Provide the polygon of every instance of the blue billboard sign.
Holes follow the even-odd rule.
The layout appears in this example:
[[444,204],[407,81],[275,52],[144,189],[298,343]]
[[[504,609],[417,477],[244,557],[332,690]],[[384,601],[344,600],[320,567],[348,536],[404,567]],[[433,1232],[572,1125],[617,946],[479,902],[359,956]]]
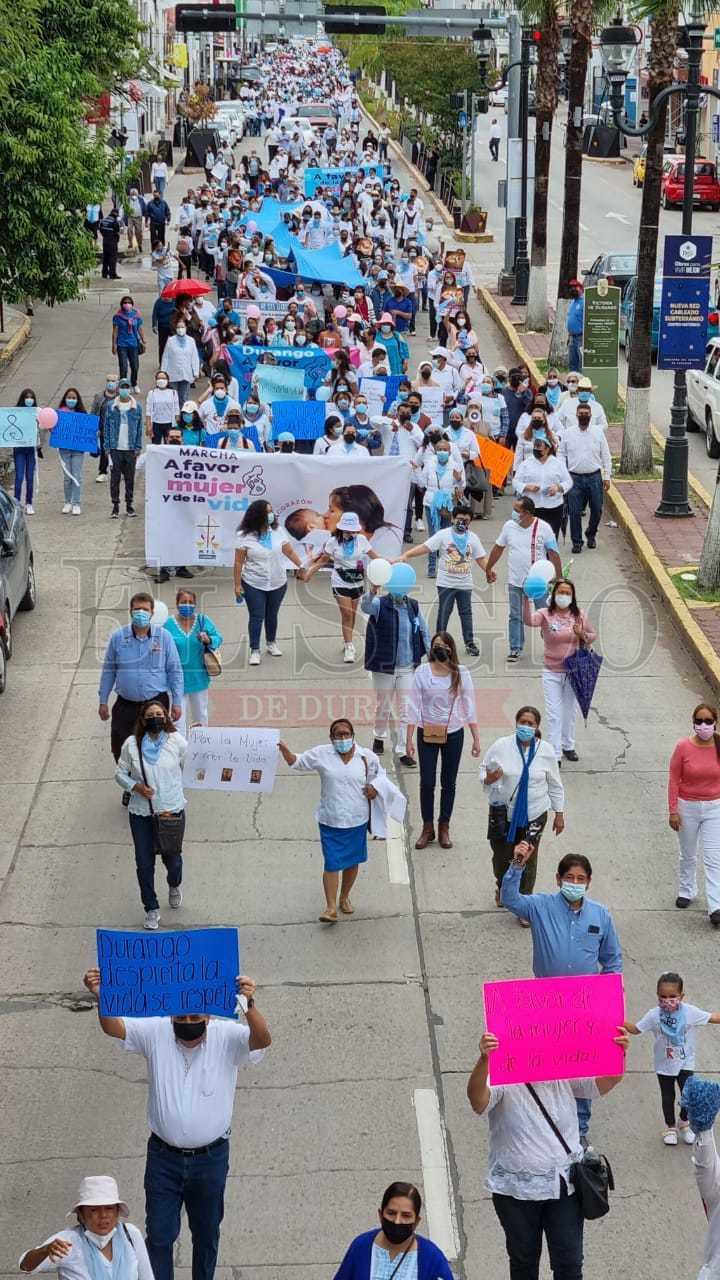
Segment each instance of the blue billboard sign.
[[663,262],[663,281],[660,316],[657,368],[684,370],[704,367],[708,316],[712,237],[672,235],[665,238]]

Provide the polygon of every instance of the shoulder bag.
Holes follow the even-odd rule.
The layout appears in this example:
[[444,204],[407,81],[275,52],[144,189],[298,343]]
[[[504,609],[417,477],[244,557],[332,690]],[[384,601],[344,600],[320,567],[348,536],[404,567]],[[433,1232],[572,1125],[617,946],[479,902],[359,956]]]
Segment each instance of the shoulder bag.
[[[570,1177],[580,1204],[582,1215],[586,1220],[593,1220],[609,1213],[609,1192],[615,1189],[614,1179],[611,1167],[606,1157],[598,1153],[585,1151],[581,1160],[570,1164]],[[567,1154],[572,1155],[571,1150],[564,1138],[531,1084],[525,1083],[527,1088],[546,1121]]]
[[[212,649],[208,643],[203,646],[203,660],[206,672],[212,678],[219,677],[222,673],[223,668],[222,661],[222,654],[220,649]],[[206,630],[204,624],[206,621],[205,615],[201,615],[198,621],[199,631]]]
[[450,705],[446,724],[438,723],[422,724],[423,738],[424,742],[441,745],[447,742],[449,725],[456,699],[458,690],[454,690]]
[[[174,813],[170,812],[156,813],[153,807],[152,800],[148,798],[149,807],[154,829],[156,848],[161,855],[177,855],[182,853],[185,824],[185,814],[184,810]],[[138,752],[144,784],[148,786],[141,744],[138,744]]]

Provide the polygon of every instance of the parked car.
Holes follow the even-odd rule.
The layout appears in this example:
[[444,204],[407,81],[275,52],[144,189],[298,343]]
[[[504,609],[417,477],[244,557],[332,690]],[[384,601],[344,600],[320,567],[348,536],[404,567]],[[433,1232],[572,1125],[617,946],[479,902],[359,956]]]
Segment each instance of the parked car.
[[507,85],[498,84],[489,91],[489,105],[492,107],[500,107],[507,110],[508,90]]
[[601,278],[606,279],[609,285],[617,285],[624,291],[630,281],[637,274],[637,253],[629,253],[611,253],[599,255],[588,269],[583,270],[584,281],[586,286],[595,286]]
[[7,664],[13,653],[13,621],[17,610],[33,610],[36,603],[36,587],[32,546],[29,531],[21,505],[0,488],[0,694],[5,690]]
[[[635,274],[628,283],[621,297],[619,320],[619,336],[620,346],[624,348],[627,356],[631,342],[637,281]],[[657,353],[660,318],[660,308],[662,289],[662,273],[656,273],[654,285],[653,312],[651,331],[651,353],[654,358]]]
[[[693,192],[693,205],[705,205],[716,211],[720,208],[720,184],[718,180],[716,166],[712,161],[705,159],[696,159],[694,167]],[[685,165],[684,157],[672,156],[664,160],[661,184],[661,201],[663,208],[667,209],[676,206],[681,206],[683,201]]]
[[285,126],[289,137],[292,137],[295,131],[299,132],[307,148],[315,139],[315,133],[309,121],[298,116],[292,117],[283,116],[280,122],[280,126]]
[[[704,430],[708,457],[715,459],[720,458],[720,337],[712,335],[709,339],[706,349],[706,360],[704,368],[699,370],[688,370],[686,374],[687,394],[687,431]],[[718,315],[711,313],[717,335]]]
[[239,102],[231,100],[223,100],[215,104],[215,119],[225,121],[234,132],[238,141],[244,136],[245,124],[245,117]]
[[647,147],[645,143],[634,160],[633,165],[632,177],[633,185],[637,187],[643,187],[645,176]]

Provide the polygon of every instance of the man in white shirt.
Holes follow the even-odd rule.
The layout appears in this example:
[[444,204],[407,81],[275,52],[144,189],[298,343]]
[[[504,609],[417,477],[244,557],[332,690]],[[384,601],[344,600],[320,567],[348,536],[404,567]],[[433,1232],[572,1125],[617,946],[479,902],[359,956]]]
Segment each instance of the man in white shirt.
[[328,448],[326,452],[326,456],[335,460],[367,460],[369,456],[367,448],[357,442],[357,435],[356,428],[349,424],[345,424],[342,434],[342,438]]
[[[561,1080],[491,1087],[488,1083],[490,1057],[500,1046],[497,1037],[487,1031],[480,1040],[480,1055],[468,1081],[467,1094],[474,1113],[489,1117],[489,1164],[486,1185],[492,1196],[495,1211],[505,1234],[511,1276],[537,1277],[544,1235],[547,1244],[552,1274],[570,1280],[581,1280],[583,1253],[583,1214],[572,1181],[571,1166],[583,1158],[579,1137],[576,1098],[590,1099],[606,1095],[621,1082],[622,1076],[605,1076],[592,1079]],[[613,1041],[626,1051],[629,1041],[627,1033],[620,1029]],[[566,1151],[540,1108],[546,1109],[567,1145]]]
[[[167,1017],[122,1018],[98,1014],[103,1033],[123,1042],[124,1050],[145,1056],[149,1081],[148,1119],[151,1130],[145,1169],[146,1215],[146,1242],[155,1280],[173,1280],[173,1247],[179,1234],[181,1209],[185,1206],[193,1242],[192,1272],[195,1280],[212,1280],[216,1265],[229,1159],[229,1135],[239,1066],[260,1062],[271,1040],[266,1021],[255,1005],[256,982],[243,975],[237,979],[238,992],[247,1001],[246,1026],[230,1019],[195,1014]],[[91,968],[84,976],[84,985],[99,1000],[101,971]]]
[[[486,575],[488,583],[494,584],[497,579],[494,566],[502,555],[505,547],[509,547],[508,582],[509,612],[508,627],[509,654],[508,662],[516,662],[524,646],[525,636],[523,618],[523,585],[532,564],[545,558],[551,561],[559,578],[562,574],[562,567],[555,535],[550,525],[535,517],[535,504],[531,498],[522,495],[513,503],[513,518],[504,524],[487,560]],[[536,607],[540,607],[541,601],[536,601]]]
[[565,462],[574,482],[567,498],[573,554],[581,554],[583,547],[582,518],[587,504],[590,508],[590,517],[584,538],[589,549],[595,549],[597,531],[601,520],[604,502],[604,493],[609,490],[612,471],[611,457],[605,433],[600,425],[593,425],[591,417],[591,406],[586,403],[578,405],[576,422],[564,432],[560,447],[560,456]]
[[460,502],[453,510],[451,528],[441,528],[422,544],[404,553],[401,559],[408,560],[423,554],[434,554],[438,556],[437,586],[438,592],[438,611],[435,632],[447,631],[453,605],[457,606],[466,652],[472,657],[481,656],[474,639],[472,613],[473,561],[486,570],[487,558],[485,548],[478,537],[470,531],[471,509]]
[[608,425],[607,418],[603,406],[592,395],[592,384],[588,378],[576,375],[577,383],[573,380],[572,375],[568,375],[567,385],[569,391],[563,398],[556,413],[558,423],[562,432],[575,422],[577,410],[581,404],[588,404],[591,411],[591,421],[593,425],[598,425],[606,430]]
[[495,117],[491,119],[488,138],[491,158],[496,163],[499,159],[499,149],[502,132],[498,121]]

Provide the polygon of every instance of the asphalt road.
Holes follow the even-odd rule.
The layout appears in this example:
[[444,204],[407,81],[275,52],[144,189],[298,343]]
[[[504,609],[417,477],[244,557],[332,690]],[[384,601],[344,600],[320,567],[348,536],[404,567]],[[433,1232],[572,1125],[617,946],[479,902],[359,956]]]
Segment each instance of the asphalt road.
[[[254,798],[193,792],[190,797],[184,904],[173,925],[239,925],[243,969],[254,976],[275,1040],[264,1065],[239,1076],[219,1280],[329,1280],[351,1236],[373,1225],[381,1191],[396,1176],[418,1181],[427,1195],[427,1231],[449,1250],[460,1280],[507,1275],[501,1236],[484,1185],[487,1124],[471,1114],[464,1093],[482,1027],[482,981],[530,975],[530,937],[494,905],[484,799],[466,747],[452,827],[454,849],[413,851],[419,817],[416,774],[401,777],[410,801],[406,830],[390,843],[376,842],[355,893],[356,915],[328,931],[318,923],[321,863],[314,819],[318,784],[281,768],[274,795]],[[61,1226],[81,1174],[115,1173],[135,1221],[142,1225],[146,1087],[144,1065],[102,1037],[80,977],[93,960],[95,926],[138,927],[141,918],[127,820],[114,782],[108,731],[96,716],[98,668],[108,631],[124,619],[131,590],[143,584],[143,520],[110,522],[108,492],[87,473],[82,519],[63,518],[61,479],[56,459],[46,457],[32,526],[39,591],[37,610],[18,617],[7,691],[0,701],[0,872],[0,993],[2,1274],[13,1275],[20,1252]],[[656,977],[663,968],[680,968],[693,1003],[718,1008],[717,943],[701,907],[674,911],[675,840],[665,818],[665,770],[672,745],[688,728],[689,711],[706,690],[619,532],[602,523],[598,551],[584,554],[573,569],[581,599],[598,627],[605,666],[595,706],[577,741],[582,761],[565,769],[567,829],[561,838],[546,837],[537,888],[551,890],[557,857],[578,848],[594,860],[594,895],[612,908],[624,947],[628,1012],[637,1017],[653,1004]],[[612,1159],[617,1185],[611,1217],[588,1226],[586,1280],[631,1273],[640,1280],[672,1280],[697,1274],[705,1223],[686,1148],[664,1149],[650,1043],[635,1041],[621,1088],[595,1108],[592,1140]],[[207,570],[197,579],[203,602],[225,636],[226,672],[213,692],[212,721],[274,720],[295,749],[325,740],[329,720],[342,711],[357,718],[361,742],[369,744],[368,683],[361,669],[342,666],[336,609],[322,583],[292,586],[279,623],[284,658],[248,672],[244,617],[234,604],[229,572]],[[0,381],[5,405],[27,384],[51,404],[70,381],[89,396],[110,366],[110,319],[120,291],[97,283],[82,303],[36,314],[32,340]],[[474,612],[482,657],[471,660],[483,745],[510,731],[515,708],[526,702],[542,705],[540,646],[535,642],[517,666],[507,668],[505,570],[495,587],[476,590]],[[154,295],[149,271],[122,267],[123,283],[147,315]],[[482,352],[490,364],[506,355],[483,315],[477,317]],[[718,1068],[713,1028],[700,1033],[700,1070]],[[474,525],[488,548],[511,507],[505,498],[488,524]],[[189,1280],[189,1241],[185,1227],[176,1253],[179,1277]],[[420,572],[419,598],[434,617],[435,587]],[[142,387],[147,390],[154,365],[150,355],[143,362]],[[422,327],[412,357],[427,348]],[[161,592],[168,605],[175,595],[172,581]]]

